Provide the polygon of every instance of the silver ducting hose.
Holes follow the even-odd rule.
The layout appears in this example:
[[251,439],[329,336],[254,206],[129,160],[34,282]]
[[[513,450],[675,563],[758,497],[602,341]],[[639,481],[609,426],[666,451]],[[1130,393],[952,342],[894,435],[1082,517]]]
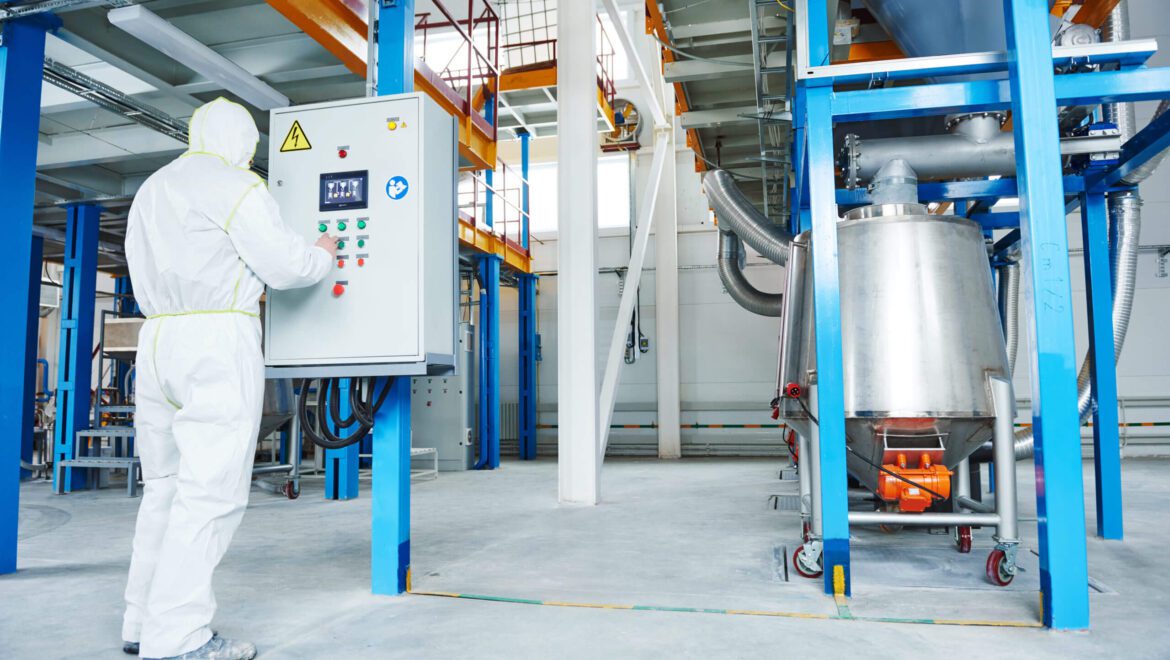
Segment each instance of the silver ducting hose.
[[769,293],[758,290],[746,279],[741,267],[741,250],[739,238],[731,232],[719,231],[718,270],[721,281],[731,297],[743,308],[758,315],[773,317],[781,317],[783,309],[783,295],[778,293]]
[[704,177],[703,188],[720,224],[720,229],[735,234],[738,238],[777,265],[785,265],[793,236],[782,227],[773,223],[757,209],[743,194],[735,184],[731,175],[726,170],[714,170]]

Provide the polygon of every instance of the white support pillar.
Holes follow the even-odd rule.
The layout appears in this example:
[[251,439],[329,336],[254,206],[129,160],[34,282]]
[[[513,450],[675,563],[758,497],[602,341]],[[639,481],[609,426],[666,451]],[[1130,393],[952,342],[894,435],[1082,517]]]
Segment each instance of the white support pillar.
[[[561,29],[558,46],[558,276],[557,280],[558,426],[558,490],[560,503],[593,505],[599,502],[600,455],[598,451],[598,413],[596,320],[597,156],[599,142],[596,121],[596,49],[593,29]],[[594,2],[559,2],[557,10],[558,26],[586,26],[595,23]]]
[[[679,283],[677,226],[677,132],[671,129],[666,147],[670,155],[665,163],[659,184],[658,201],[654,216],[655,234],[655,339],[654,348],[656,361],[658,452],[660,458],[668,459],[681,458],[680,404],[680,376]],[[667,107],[673,107],[673,89],[667,85]]]

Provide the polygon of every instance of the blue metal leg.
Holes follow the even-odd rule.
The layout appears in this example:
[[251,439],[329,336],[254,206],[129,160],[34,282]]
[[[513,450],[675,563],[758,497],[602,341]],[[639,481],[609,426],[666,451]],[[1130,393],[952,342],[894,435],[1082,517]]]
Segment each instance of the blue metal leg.
[[850,562],[843,382],[837,231],[838,216],[835,198],[833,134],[830,103],[831,87],[806,89],[808,121],[807,132],[809,198],[812,221],[812,246],[816,332],[817,384],[824,553],[824,582],[826,593],[850,595]]
[[1094,460],[1096,487],[1096,506],[1097,536],[1118,541],[1123,538],[1123,521],[1119,427],[1112,313],[1113,301],[1110,263],[1109,226],[1105,196],[1101,193],[1086,193],[1081,196],[1083,246],[1090,333],[1090,353],[1092,357],[1091,386],[1096,407],[1093,416]]
[[535,460],[537,456],[537,413],[536,368],[536,292],[537,275],[522,274],[518,276],[519,356],[519,455],[522,460]]
[[90,393],[94,323],[98,235],[101,207],[93,204],[69,205],[66,229],[65,264],[62,288],[57,387],[57,412],[54,447],[54,491],[59,494],[84,487],[87,481],[84,469],[61,467],[61,462],[78,456],[77,432],[90,427]]
[[1030,0],[1004,0],[1021,216],[1021,233],[1025,275],[1030,281],[1033,328],[1032,392],[1043,620],[1046,625],[1060,629],[1088,629],[1089,613],[1082,468],[1077,407],[1075,352],[1067,238],[1056,114],[1052,111],[1056,105],[1047,4]]
[[[0,262],[0,281],[4,281],[3,308],[11,310],[27,310],[29,306],[31,261],[32,226],[37,142],[45,35],[45,26],[23,21],[8,21],[0,24],[0,158],[4,174],[0,179],[0,222],[11,248]],[[27,426],[24,411],[32,402],[35,391],[27,389],[28,357],[23,350],[0,351],[0,466],[7,466],[0,470],[0,575],[16,571],[19,500],[19,471],[17,467],[24,430]],[[27,348],[30,323],[0,323],[0,342],[7,347]]]
[[[344,500],[357,498],[359,490],[359,444],[353,444],[342,449],[326,450],[325,459],[326,474],[325,487],[325,499]],[[344,419],[350,415],[349,398],[350,379],[339,379],[340,397],[339,415]],[[343,432],[335,425],[331,425],[335,433]]]
[[408,591],[410,587],[410,513],[411,381],[409,377],[396,377],[388,385],[380,378],[378,388],[388,386],[392,388],[385,402],[375,415],[373,435],[372,537],[371,560],[372,592],[376,594],[393,595]]
[[480,440],[481,454],[475,469],[496,469],[499,465],[499,281],[500,256],[485,255],[479,258],[480,276],[482,287],[479,309],[480,316],[479,320],[480,354],[478,430]]
[[[35,412],[34,395],[37,391],[38,366],[37,351],[37,342],[39,323],[39,310],[41,273],[43,252],[43,238],[33,235],[31,242],[28,279],[28,301],[26,343],[24,353],[26,364],[26,381],[25,386],[26,398],[21,409],[20,460],[31,464],[33,459]],[[32,477],[31,472],[22,468],[18,470],[20,481]]]

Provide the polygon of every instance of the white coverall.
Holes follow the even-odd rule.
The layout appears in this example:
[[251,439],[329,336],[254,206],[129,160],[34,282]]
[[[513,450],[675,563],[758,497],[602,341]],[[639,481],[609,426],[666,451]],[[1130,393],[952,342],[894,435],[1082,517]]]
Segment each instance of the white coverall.
[[212,638],[209,626],[216,608],[211,578],[242,518],[247,503],[264,390],[259,299],[265,284],[276,289],[306,287],[322,280],[333,264],[330,255],[287,227],[263,181],[247,169],[258,142],[258,130],[245,108],[221,98],[198,108],[190,120],[189,150],[146,180],[130,209],[125,250],[137,301],[148,318],[141,330],[137,354],[135,428],[145,487],[138,515],[127,587],[123,640],[139,642],[142,657],[176,656],[197,649]]

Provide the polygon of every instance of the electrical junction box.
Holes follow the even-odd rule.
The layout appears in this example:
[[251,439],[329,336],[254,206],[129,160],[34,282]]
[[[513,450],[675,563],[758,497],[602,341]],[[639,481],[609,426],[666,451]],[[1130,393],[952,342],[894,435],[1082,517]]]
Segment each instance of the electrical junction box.
[[339,101],[276,109],[270,115],[269,189],[279,205],[284,221],[314,243],[325,232],[339,238],[337,257],[324,281],[312,287],[285,291],[268,289],[265,308],[265,358],[269,377],[327,377],[440,374],[455,366],[457,309],[456,120],[425,95],[416,93]]

